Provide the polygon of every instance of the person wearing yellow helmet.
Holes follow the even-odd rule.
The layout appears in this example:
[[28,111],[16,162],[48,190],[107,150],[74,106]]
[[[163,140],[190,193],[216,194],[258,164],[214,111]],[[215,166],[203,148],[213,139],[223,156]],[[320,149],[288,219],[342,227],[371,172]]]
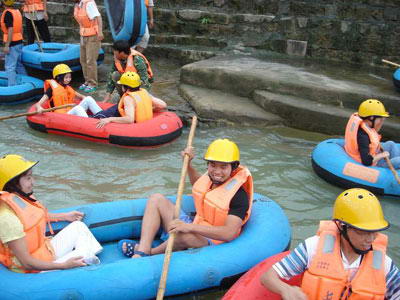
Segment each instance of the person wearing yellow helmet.
[[[84,223],[80,222],[84,216],[83,212],[73,211],[62,213],[48,213],[47,209],[33,196],[33,189],[34,183],[32,169],[38,162],[31,162],[16,154],[10,154],[0,158],[0,263],[11,270],[17,272],[31,273],[45,270],[66,269],[83,266],[92,263],[100,263],[96,255],[103,249]],[[46,225],[55,221],[65,221],[72,222],[49,240],[46,236]]]
[[[385,158],[389,158],[395,169],[400,169],[400,148],[391,140],[380,144],[381,138],[379,132],[383,125],[384,121],[389,115],[384,106],[383,103],[375,99],[367,99],[361,103],[357,112],[352,114],[347,124],[345,134],[345,150],[353,159],[367,166],[389,167],[385,159]],[[380,149],[382,145],[383,151]]]
[[78,107],[58,109],[55,112],[87,117],[86,111],[89,110],[94,114],[102,110],[91,96],[85,96],[75,91],[70,85],[72,78],[72,71],[68,65],[64,64],[58,64],[53,69],[53,79],[46,80],[44,86],[44,94],[35,106],[37,112],[42,113],[45,105],[50,107],[54,107],[66,104],[73,104],[77,100],[81,100]]
[[17,84],[16,78],[17,74],[27,75],[26,69],[22,63],[23,33],[22,16],[19,10],[13,7],[15,0],[2,0],[2,4],[4,4],[5,8],[1,16],[0,21],[1,29],[3,33],[3,38],[4,46],[3,51],[5,54],[5,65],[4,65],[7,76],[8,82],[8,86],[13,86]]
[[[386,254],[387,246],[387,236],[379,232],[389,228],[389,223],[385,220],[381,206],[376,196],[367,190],[359,188],[347,189],[339,195],[335,202],[331,221],[321,221],[316,235],[307,239],[299,245],[287,256],[275,264],[261,276],[261,283],[271,291],[280,294],[283,299],[298,300],[306,300],[329,299],[333,300],[346,299],[400,299],[400,274],[398,268]],[[291,278],[303,274],[301,287],[291,286],[283,281]]]
[[[194,152],[192,147],[186,148],[181,154],[183,158],[187,154],[189,158],[188,173],[190,181],[193,186],[192,191],[197,214],[193,219],[181,210],[179,219],[174,219],[174,204],[161,194],[154,194],[148,199],[143,220],[140,240],[137,244],[130,240],[120,240],[119,245],[123,254],[129,257],[139,257],[164,253],[166,248],[166,242],[169,233],[176,233],[175,237],[174,250],[181,250],[189,248],[197,248],[219,244],[233,240],[239,235],[242,227],[250,217],[253,194],[253,181],[249,170],[244,166],[240,165],[240,154],[238,146],[233,142],[227,139],[217,139],[209,145],[204,158],[207,163],[207,172],[202,175],[196,171],[192,164]],[[165,242],[156,247],[152,247],[152,243],[156,234],[160,228],[162,225],[163,233],[161,237]]]

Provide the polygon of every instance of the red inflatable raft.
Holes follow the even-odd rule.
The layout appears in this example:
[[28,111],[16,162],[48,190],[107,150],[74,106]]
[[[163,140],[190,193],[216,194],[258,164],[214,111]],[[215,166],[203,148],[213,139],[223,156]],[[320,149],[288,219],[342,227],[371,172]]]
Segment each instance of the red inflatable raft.
[[[265,272],[276,262],[280,260],[284,257],[289,254],[289,251],[285,251],[287,252],[280,253],[274,256],[268,258],[263,261],[255,266],[242,276],[228,291],[221,300],[241,300],[245,299],[258,300],[264,299],[262,300],[278,300],[282,298],[275,293],[271,292],[261,285],[260,278],[264,272]],[[290,281],[284,281],[291,285],[295,285],[299,286],[301,282],[301,275],[293,277]]]
[[[129,124],[110,123],[102,128],[96,128],[96,124],[98,119],[81,117],[77,116],[52,112],[45,112],[47,113],[33,115],[27,117],[27,122],[31,128],[42,132],[74,137],[90,141],[103,143],[133,148],[141,148],[156,147],[173,141],[181,135],[183,126],[180,118],[174,112],[165,112],[155,113],[153,119],[145,122]],[[114,104],[108,103],[103,103],[97,102],[102,109],[106,109]],[[30,107],[29,112],[35,112],[34,105]]]

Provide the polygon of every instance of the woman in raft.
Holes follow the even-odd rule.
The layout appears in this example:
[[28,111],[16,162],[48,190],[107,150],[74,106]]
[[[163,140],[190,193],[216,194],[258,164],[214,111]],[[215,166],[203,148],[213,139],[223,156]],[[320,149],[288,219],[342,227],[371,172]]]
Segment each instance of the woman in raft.
[[94,114],[102,110],[101,109],[93,98],[89,96],[85,96],[75,91],[70,85],[72,78],[72,71],[68,65],[64,64],[59,64],[53,68],[53,79],[45,80],[44,89],[45,93],[39,101],[35,104],[36,110],[40,113],[44,111],[43,105],[49,100],[50,107],[54,107],[67,104],[74,104],[76,99],[82,99],[78,107],[58,109],[54,112],[61,113],[65,113],[80,116],[87,116],[86,112],[88,109]]

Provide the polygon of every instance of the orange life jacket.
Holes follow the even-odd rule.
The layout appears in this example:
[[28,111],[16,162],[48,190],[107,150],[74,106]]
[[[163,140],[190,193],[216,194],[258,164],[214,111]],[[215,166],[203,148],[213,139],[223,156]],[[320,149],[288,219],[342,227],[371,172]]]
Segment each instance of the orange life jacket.
[[149,5],[149,0],[145,0],[144,2],[147,8]]
[[25,0],[25,4],[23,6],[23,11],[26,12],[27,12],[44,11],[44,5],[42,0]]
[[[249,206],[245,219],[243,221],[243,225],[246,223],[250,216],[253,198],[253,181],[250,171],[244,166],[240,165],[233,173],[231,177],[221,185],[211,190],[212,183],[207,173],[201,176],[194,184],[192,190],[196,211],[196,215],[193,223],[210,226],[221,226],[225,225],[230,206],[230,202],[240,187],[243,187],[248,196]],[[220,244],[224,241],[212,240],[214,244]],[[240,233],[240,229],[237,234],[237,237]]]
[[74,17],[80,26],[80,35],[83,36],[92,36],[97,35],[98,31],[99,31],[97,18],[90,20],[88,16],[87,11],[86,9],[89,2],[94,2],[94,0],[82,0],[82,4],[83,3],[81,7],[77,4],[75,5],[74,12]]
[[124,103],[124,98],[129,95],[128,99],[134,99],[135,115],[135,123],[140,123],[152,119],[153,117],[152,96],[144,89],[139,89],[139,91],[133,92],[128,92],[123,95],[120,100],[118,106],[118,110],[121,116],[125,116]]
[[[50,79],[45,81],[44,86],[44,91],[46,92],[48,88],[52,88],[52,97],[49,99],[50,107],[54,107],[67,104],[71,104],[74,103],[75,93],[75,92],[72,87],[68,85],[64,87],[64,86],[60,85],[57,81],[53,79]],[[62,113],[66,113],[72,108],[61,108],[63,109],[58,109],[53,112]]]
[[19,41],[23,39],[23,38],[22,15],[18,9],[8,8],[6,8],[1,16],[1,20],[0,21],[1,25],[1,29],[3,33],[3,41],[7,43],[8,37],[8,29],[4,21],[5,16],[6,12],[10,12],[12,14],[13,18],[13,33],[11,41]]
[[114,58],[115,66],[119,73],[122,74],[129,71],[136,72],[137,74],[137,70],[134,64],[134,57],[138,55],[139,56],[143,58],[147,67],[147,72],[149,79],[153,79],[153,73],[149,62],[145,56],[141,53],[140,52],[133,49],[131,49],[131,52],[127,59],[125,69],[122,66],[121,61],[114,56]]
[[357,141],[357,134],[360,126],[368,135],[370,140],[369,150],[370,148],[369,155],[374,156],[381,151],[379,151],[381,136],[377,133],[375,129],[371,128],[365,124],[365,122],[359,117],[357,113],[353,113],[347,124],[345,134],[345,149],[348,155],[349,155],[355,160],[361,163],[361,158]]
[[[46,223],[50,224],[47,209],[37,201],[33,202],[24,199],[14,194],[6,192],[0,192],[0,201],[7,204],[16,214],[23,226],[25,234],[25,238],[29,253],[35,258],[40,260],[49,262],[54,260],[52,249],[45,235],[46,227]],[[20,267],[14,264],[12,259],[14,255],[10,249],[0,242],[0,263],[9,268],[17,268],[26,273],[34,273],[39,271],[25,270]]]
[[385,266],[385,261],[387,242],[387,236],[379,233],[372,245],[373,250],[368,252],[363,258],[359,268],[351,281],[348,273],[344,269],[341,255],[340,240],[340,235],[337,227],[333,221],[321,221],[319,229],[317,234],[320,236],[316,253],[312,260],[309,268],[304,274],[301,287],[310,300],[328,299],[333,300],[345,299],[354,300],[384,300],[386,289]]

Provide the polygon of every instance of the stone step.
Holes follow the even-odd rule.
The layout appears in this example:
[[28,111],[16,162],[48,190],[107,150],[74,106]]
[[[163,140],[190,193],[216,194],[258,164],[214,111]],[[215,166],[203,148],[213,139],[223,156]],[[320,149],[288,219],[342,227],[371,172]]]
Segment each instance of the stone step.
[[[73,27],[55,26],[49,26],[49,30],[53,41],[58,42],[75,43],[79,43],[80,37],[79,33],[79,29],[77,26]],[[103,43],[112,43],[113,41],[112,36],[110,31],[106,30],[103,31],[104,37]]]
[[[329,105],[320,103],[316,104],[312,104],[307,100],[299,97],[277,94],[257,89],[254,93],[254,99],[255,103],[261,106],[265,110],[279,116],[287,121],[288,126],[300,129],[324,133],[332,135],[343,135],[349,116],[355,111],[350,109],[336,107]],[[382,133],[385,139],[390,139],[399,140],[398,133],[400,130],[400,123],[398,119],[387,119],[382,129]]]
[[[296,60],[290,60],[291,65],[271,60],[263,60],[252,57],[226,55],[212,58],[183,66],[181,70],[181,83],[225,91],[239,96],[251,98],[252,91],[260,89],[268,91],[272,93],[295,96],[311,101],[310,106],[314,102],[356,110],[363,99],[376,98],[381,100],[390,113],[400,114],[399,98],[393,88],[391,81],[383,78],[369,76],[368,71],[352,70],[345,71],[345,66],[341,65],[337,70],[324,70],[323,66],[313,65],[308,66],[303,62],[299,61],[299,66],[296,66]],[[385,80],[387,84],[383,87],[381,80]],[[330,72],[336,76],[331,76]]]
[[201,121],[217,121],[232,122],[237,124],[246,125],[268,126],[275,125],[282,125],[284,120],[274,114],[267,112],[263,110],[251,100],[247,98],[235,96],[231,94],[185,84],[181,84],[179,87],[179,92],[181,96],[191,104]]
[[156,34],[151,34],[150,39],[150,44],[172,44],[188,46],[194,45],[198,46],[211,47],[221,49],[225,48],[228,44],[220,39],[209,37],[193,35],[164,34],[154,33]]
[[177,64],[183,65],[215,56],[219,49],[215,48],[208,47],[204,47],[192,45],[189,47],[181,46],[174,44],[149,44],[145,52],[146,56],[155,58],[160,57],[167,58],[176,61]]

